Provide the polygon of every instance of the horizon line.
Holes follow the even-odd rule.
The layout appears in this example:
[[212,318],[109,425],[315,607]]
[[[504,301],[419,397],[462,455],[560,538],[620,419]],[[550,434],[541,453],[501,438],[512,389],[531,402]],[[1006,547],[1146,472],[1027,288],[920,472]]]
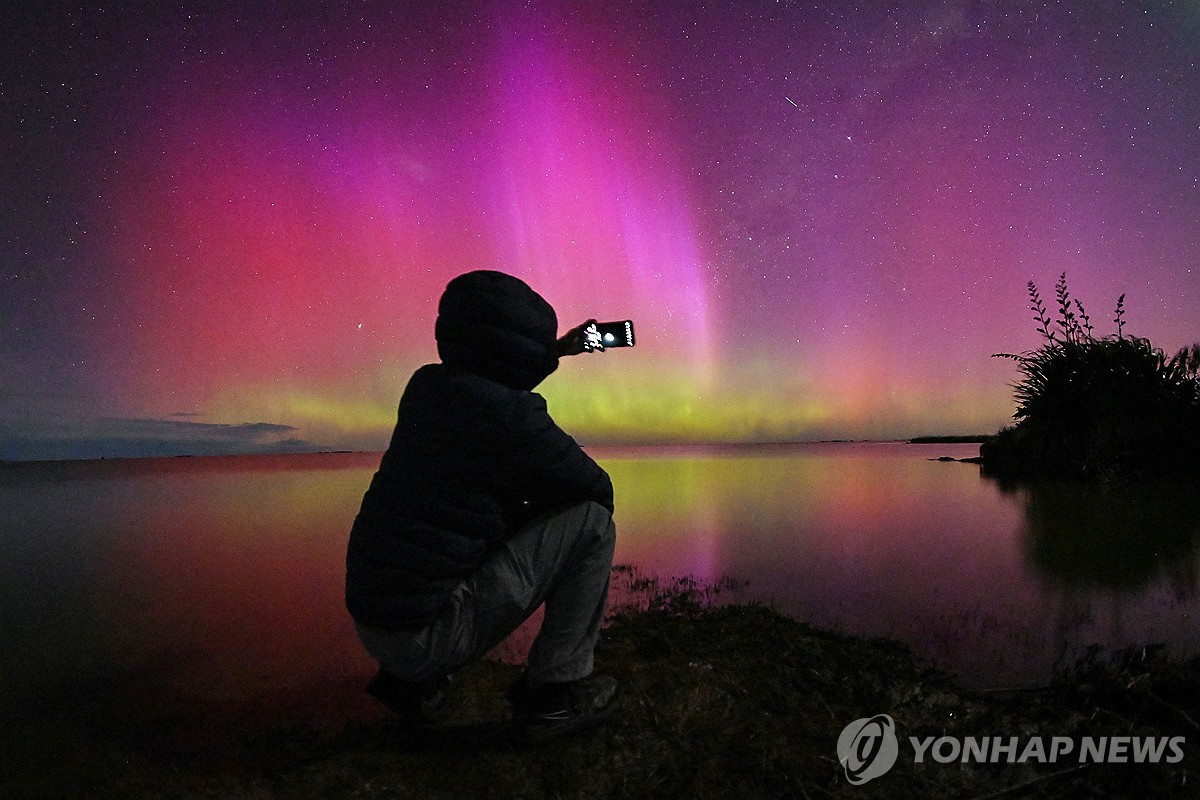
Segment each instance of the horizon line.
[[[617,449],[714,448],[722,447],[739,448],[780,447],[821,444],[881,444],[888,443],[921,444],[970,444],[983,442],[995,434],[976,434],[964,435],[948,434],[885,438],[842,438],[779,440],[725,440],[606,441],[580,442],[583,448]],[[222,453],[179,453],[168,455],[123,455],[64,458],[0,459],[0,465],[29,465],[189,459],[214,459],[229,458],[367,454],[383,454],[387,449],[323,449],[295,450],[276,452],[253,451]]]

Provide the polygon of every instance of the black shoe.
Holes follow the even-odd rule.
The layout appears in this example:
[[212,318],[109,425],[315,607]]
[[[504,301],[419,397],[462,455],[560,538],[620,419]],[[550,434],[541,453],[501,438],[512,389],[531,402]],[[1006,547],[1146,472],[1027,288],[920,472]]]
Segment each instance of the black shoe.
[[616,707],[619,694],[619,685],[615,678],[605,675],[595,675],[571,682],[545,684],[529,689],[524,676],[508,690],[508,697],[513,706],[513,722],[521,739],[532,744],[538,744],[554,738],[591,727],[611,716]]
[[423,681],[405,681],[381,668],[365,689],[368,693],[392,711],[408,721],[420,724],[435,722],[445,717],[448,711],[448,698],[449,676],[436,677]]

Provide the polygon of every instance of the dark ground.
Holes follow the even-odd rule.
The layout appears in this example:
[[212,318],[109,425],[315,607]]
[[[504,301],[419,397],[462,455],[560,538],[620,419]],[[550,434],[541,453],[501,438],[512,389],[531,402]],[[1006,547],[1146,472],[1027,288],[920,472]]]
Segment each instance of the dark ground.
[[[709,606],[710,595],[684,583],[651,594],[650,609],[617,615],[597,651],[598,668],[616,675],[625,685],[620,713],[602,729],[534,750],[517,746],[509,734],[504,690],[520,668],[492,661],[478,663],[454,677],[455,706],[449,720],[427,731],[404,730],[362,692],[364,675],[317,687],[254,718],[214,719],[206,734],[176,725],[170,709],[141,710],[159,722],[158,733],[148,738],[143,730],[97,743],[93,739],[5,735],[0,797],[177,798],[576,798],[975,797],[1172,798],[1195,796],[1200,762],[1200,664],[1159,662],[1150,651],[1131,654],[1124,665],[1082,665],[1042,689],[985,693],[968,693],[925,665],[901,644],[820,632],[759,605]],[[1106,764],[1081,766],[1069,756],[1054,764],[915,764],[908,737],[945,736],[1185,736],[1184,759],[1176,764]],[[901,750],[894,769],[868,783],[854,787],[844,778],[835,749],[839,733],[851,720],[887,713],[896,721]],[[101,724],[87,719],[84,701],[78,725]]]

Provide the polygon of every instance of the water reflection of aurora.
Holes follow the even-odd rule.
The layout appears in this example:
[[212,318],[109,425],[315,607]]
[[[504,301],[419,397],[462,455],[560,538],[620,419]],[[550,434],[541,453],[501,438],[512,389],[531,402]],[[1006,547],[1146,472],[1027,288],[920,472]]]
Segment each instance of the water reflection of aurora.
[[[830,444],[801,446],[595,449],[617,487],[617,560],[659,577],[690,576],[709,584],[726,577],[749,584],[736,596],[765,603],[825,628],[899,638],[979,686],[1042,680],[1066,644],[1077,649],[1096,641],[1117,647],[1149,641],[1168,642],[1178,653],[1197,649],[1194,615],[1200,614],[1191,553],[1196,508],[1169,492],[1139,499],[1114,495],[1110,505],[1085,497],[1039,495],[1031,507],[980,476],[975,465],[929,461],[930,456],[975,454],[969,445]],[[168,459],[7,466],[0,473],[0,499],[7,511],[0,545],[8,568],[0,592],[7,633],[25,643],[2,664],[14,697],[69,677],[72,664],[92,663],[97,673],[137,674],[151,687],[201,673],[228,698],[249,697],[268,684],[299,687],[324,675],[368,668],[341,604],[346,535],[380,456],[368,453],[310,456]]]

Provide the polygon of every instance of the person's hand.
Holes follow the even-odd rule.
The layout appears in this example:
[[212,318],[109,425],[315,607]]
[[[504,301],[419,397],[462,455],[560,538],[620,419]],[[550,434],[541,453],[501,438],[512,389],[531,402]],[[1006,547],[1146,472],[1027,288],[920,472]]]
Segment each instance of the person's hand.
[[560,357],[580,354],[588,350],[585,346],[586,338],[586,327],[595,324],[596,320],[591,319],[570,330],[557,340],[557,350]]

